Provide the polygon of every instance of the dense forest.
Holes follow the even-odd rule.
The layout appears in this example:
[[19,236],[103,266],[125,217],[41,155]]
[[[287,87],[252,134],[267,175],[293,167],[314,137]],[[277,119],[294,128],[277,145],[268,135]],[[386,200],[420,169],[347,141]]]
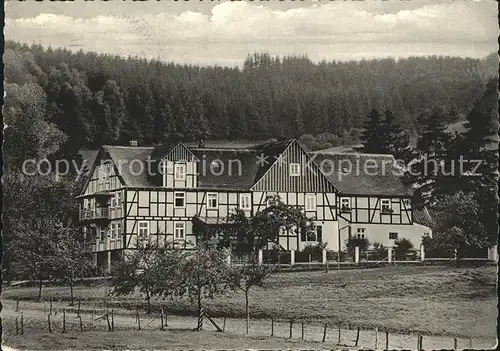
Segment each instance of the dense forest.
[[102,144],[127,144],[133,138],[141,145],[154,145],[162,142],[170,135],[176,134],[186,139],[195,139],[202,136],[206,139],[255,140],[326,133],[339,139],[338,143],[356,142],[365,117],[373,109],[380,111],[390,108],[396,121],[411,134],[419,132],[420,125],[417,118],[422,109],[440,105],[446,110],[442,117],[446,124],[463,119],[483,92],[486,79],[495,73],[496,55],[481,60],[450,57],[413,57],[399,60],[387,59],[314,63],[305,56],[273,57],[265,53],[249,54],[242,68],[189,66],[131,57],[127,58],[93,53],[80,52],[7,42],[4,55],[7,98],[6,103],[6,124],[13,113],[9,108],[23,101],[32,105],[43,114],[43,119],[56,127],[51,132],[63,139],[61,151],[66,157],[73,155],[81,148],[95,148]]

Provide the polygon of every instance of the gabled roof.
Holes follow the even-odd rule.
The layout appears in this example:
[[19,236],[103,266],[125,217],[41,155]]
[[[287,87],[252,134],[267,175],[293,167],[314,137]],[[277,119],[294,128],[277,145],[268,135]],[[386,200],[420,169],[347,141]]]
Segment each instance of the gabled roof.
[[[198,164],[198,187],[233,189],[249,189],[254,184],[259,168],[256,158],[257,154],[256,150],[244,148],[239,149],[211,148],[190,148],[191,152],[201,161]],[[216,170],[211,171],[211,166],[213,162],[222,163],[222,167],[220,172]]]
[[395,158],[391,155],[381,154],[321,152],[311,152],[315,162],[341,193],[350,195],[411,196],[412,192],[411,188],[405,185],[402,180],[402,173],[396,162]]
[[[250,190],[266,173],[277,160],[278,156],[288,148],[294,140],[285,140],[265,143],[244,147],[187,147],[194,156],[199,159],[198,166],[199,170],[198,187],[205,188],[240,190]],[[413,195],[411,189],[403,183],[392,155],[378,155],[358,153],[334,152],[319,152],[309,152],[315,162],[334,186],[342,193],[351,195],[408,196]],[[128,187],[157,187],[147,173],[148,159],[154,160],[166,155],[179,143],[155,147],[117,146],[104,145],[100,151],[99,158],[111,158],[124,185]],[[221,175],[215,175],[210,170],[210,166],[215,160],[223,162],[225,168]],[[348,164],[352,164],[352,171],[344,175],[339,168]],[[363,165],[370,161],[368,168],[369,173],[364,171]],[[204,166],[207,172],[202,172]],[[139,172],[142,167],[144,172]],[[227,171],[231,168],[231,174]]]
[[[147,161],[154,149],[153,147],[118,146],[103,145],[103,151],[107,153],[113,162],[118,173],[121,177],[126,186],[137,187],[148,187],[153,186],[148,179],[147,166]],[[140,172],[142,168],[144,171]]]

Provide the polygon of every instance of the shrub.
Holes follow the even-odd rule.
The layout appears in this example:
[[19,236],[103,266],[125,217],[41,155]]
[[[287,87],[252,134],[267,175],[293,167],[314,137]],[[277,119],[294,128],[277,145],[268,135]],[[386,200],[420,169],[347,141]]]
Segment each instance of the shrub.
[[414,247],[411,241],[405,238],[401,238],[403,239],[397,239],[394,244],[394,250],[395,256],[397,260],[405,260],[407,255]]
[[309,254],[312,260],[321,260],[322,258],[322,252],[325,247],[326,247],[327,243],[319,243],[314,245],[311,244],[306,246],[301,252],[296,255],[297,262],[302,261],[308,262],[309,258]]
[[347,251],[349,255],[354,255],[355,247],[359,247],[360,251],[367,250],[369,243],[368,239],[364,238],[353,237],[349,237],[347,241],[346,240],[346,245]]
[[372,259],[375,260],[384,260],[386,257],[387,259],[388,252],[387,248],[381,243],[379,242],[374,242],[372,245]]

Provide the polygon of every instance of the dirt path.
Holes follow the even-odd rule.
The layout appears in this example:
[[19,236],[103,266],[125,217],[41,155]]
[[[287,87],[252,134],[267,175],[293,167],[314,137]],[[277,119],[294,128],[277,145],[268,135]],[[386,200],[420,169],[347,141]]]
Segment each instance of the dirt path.
[[[47,332],[47,315],[49,311],[49,304],[23,301],[19,302],[19,312],[15,311],[16,301],[5,300],[2,316],[6,320],[14,320],[22,311],[25,324],[25,334],[31,331],[42,332]],[[339,326],[328,326],[324,346],[330,348],[340,345],[344,348],[372,348],[384,349],[386,345],[385,332],[379,330],[377,344],[375,343],[375,330],[361,330],[359,334],[358,347],[355,347],[356,331],[341,327],[340,334],[340,343],[338,343]],[[54,332],[60,332],[62,327],[62,310],[66,309],[66,329],[75,331],[79,330],[79,319],[74,308],[69,308],[66,301],[62,303],[53,303],[53,309],[51,319]],[[105,315],[106,311],[102,308],[95,309],[89,305],[82,305],[80,314],[85,330],[108,330],[107,319],[98,317]],[[123,309],[114,309],[114,320],[115,330],[137,330],[138,326],[135,316],[135,311]],[[406,335],[389,333],[389,349],[417,349],[417,335]],[[453,337],[423,336],[422,349],[451,349],[455,346]],[[168,329],[194,329],[197,324],[197,317],[168,315]],[[249,336],[256,337],[271,337],[271,320],[254,320],[250,320]],[[324,330],[324,325],[304,324],[304,341],[322,342]],[[495,340],[457,339],[457,349],[471,348],[492,348],[495,344]],[[245,335],[245,320],[238,318],[226,318],[225,323],[225,332],[234,335]],[[141,330],[160,330],[161,323],[159,315],[147,315],[141,312],[140,317]],[[286,321],[274,321],[273,326],[273,336],[277,338],[290,338],[290,323]],[[292,339],[300,340],[302,336],[302,324],[298,322],[292,325]],[[206,317],[203,324],[206,331],[216,330]],[[214,318],[215,322],[222,328],[224,324],[223,318]]]

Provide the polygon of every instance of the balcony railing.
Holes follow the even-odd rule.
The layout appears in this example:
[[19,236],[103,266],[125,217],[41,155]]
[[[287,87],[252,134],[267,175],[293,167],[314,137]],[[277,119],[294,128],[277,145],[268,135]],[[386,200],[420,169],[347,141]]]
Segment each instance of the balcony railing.
[[88,209],[80,210],[80,220],[82,221],[89,220],[108,219],[110,218],[109,213],[109,209],[107,208],[100,208],[98,209]]

